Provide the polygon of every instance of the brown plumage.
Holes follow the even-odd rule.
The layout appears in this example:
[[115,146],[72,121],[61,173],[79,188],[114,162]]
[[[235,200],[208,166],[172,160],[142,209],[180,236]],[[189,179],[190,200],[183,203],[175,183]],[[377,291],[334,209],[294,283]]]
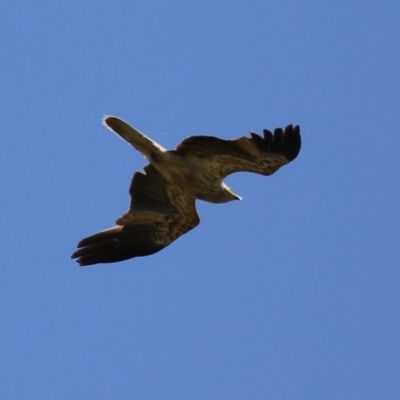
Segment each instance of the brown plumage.
[[196,199],[217,203],[221,203],[241,199],[222,180],[231,173],[242,171],[252,172],[268,176],[297,157],[301,146],[300,127],[289,125],[283,130],[279,128],[272,132],[264,129],[264,138],[252,132],[250,138],[244,137],[234,140],[225,140],[208,136],[193,136],[182,141],[175,150],[168,151],[119,118],[109,116],[104,118],[104,124],[128,142],[145,156],[150,163],[144,169],[144,173],[136,172],[133,176],[129,192],[131,197],[130,210],[116,221],[116,226],[88,237],[78,243],[78,249],[72,256],[82,266],[94,264],[115,262],[156,253],[199,224],[200,220],[196,211],[195,204]]

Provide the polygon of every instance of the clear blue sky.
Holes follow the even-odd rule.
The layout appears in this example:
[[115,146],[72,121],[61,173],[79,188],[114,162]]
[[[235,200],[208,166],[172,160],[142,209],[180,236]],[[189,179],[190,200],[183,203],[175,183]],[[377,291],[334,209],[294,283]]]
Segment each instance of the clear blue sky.
[[[0,31],[1,121],[0,172],[1,184],[0,353],[0,397],[5,400],[36,399],[400,399],[400,210],[400,49],[400,2],[396,1],[116,1],[13,1],[3,5]],[[201,225],[158,254],[117,264],[80,268],[69,258],[81,238],[111,226],[129,205],[128,188],[132,173],[146,165],[143,157],[100,124],[103,114],[113,114],[125,119],[167,148],[173,148],[186,136],[206,133],[229,139],[292,123],[301,125],[304,146],[297,160],[269,178],[250,174],[235,174],[226,181],[244,200],[223,205],[198,203]]]

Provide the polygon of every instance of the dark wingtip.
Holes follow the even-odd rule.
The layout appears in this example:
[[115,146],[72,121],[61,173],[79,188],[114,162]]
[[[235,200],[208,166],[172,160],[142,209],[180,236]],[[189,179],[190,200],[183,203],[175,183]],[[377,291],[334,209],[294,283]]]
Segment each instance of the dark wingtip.
[[[294,126],[290,123],[284,130],[281,128],[276,128],[273,133],[266,129],[263,130],[264,138],[258,137],[255,141],[257,145],[262,147],[269,152],[273,153],[280,154],[286,157],[289,162],[295,159],[299,153],[301,147],[301,143],[300,128],[298,125]],[[255,139],[252,134],[253,141]],[[263,143],[260,143],[260,138]]]
[[285,155],[289,161],[294,160],[298,155],[300,151],[301,147],[301,143],[300,126],[298,125],[294,126],[289,124],[285,129],[283,136],[283,143]]
[[152,226],[148,224],[137,224],[127,231],[122,226],[117,226],[98,233],[81,240],[78,244],[78,249],[72,254],[71,258],[76,259],[80,266],[85,266],[102,263],[113,263],[127,260],[132,258],[150,255],[162,250],[165,246],[154,243],[151,238],[151,232]]
[[84,253],[82,251],[83,249],[81,248],[76,251],[71,255],[71,259],[75,259],[75,260],[79,265],[81,267],[95,264],[92,262],[85,261]]

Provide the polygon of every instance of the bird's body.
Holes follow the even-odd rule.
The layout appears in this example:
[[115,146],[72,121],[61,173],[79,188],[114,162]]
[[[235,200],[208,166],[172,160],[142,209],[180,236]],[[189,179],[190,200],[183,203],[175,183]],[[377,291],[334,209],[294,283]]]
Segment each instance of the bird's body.
[[164,148],[127,123],[114,117],[107,117],[105,120],[106,125],[128,142],[137,150],[142,153],[152,166],[154,166],[168,181],[173,182],[177,185],[185,188],[187,193],[198,199],[214,203],[224,203],[233,200],[241,199],[236,195],[222,182],[222,178],[216,169],[210,168],[210,163],[201,154],[183,155],[179,153],[179,150],[173,150],[169,151]]
[[274,134],[264,129],[264,138],[251,132],[251,138],[243,137],[236,140],[225,140],[208,136],[193,136],[182,141],[175,150],[167,150],[119,118],[109,116],[104,118],[104,124],[143,154],[150,163],[144,169],[144,173],[136,172],[133,177],[130,189],[131,203],[129,211],[116,221],[117,226],[83,239],[78,245],[78,249],[71,257],[77,258],[81,266],[102,263],[116,262],[139,256],[150,255],[164,248],[177,238],[197,226],[200,222],[195,206],[195,200],[202,200],[213,203],[224,203],[241,198],[222,181],[226,176],[234,172],[242,171],[253,172],[264,175],[270,175],[282,166],[296,158],[301,146],[299,127],[290,125],[284,130],[277,128]]

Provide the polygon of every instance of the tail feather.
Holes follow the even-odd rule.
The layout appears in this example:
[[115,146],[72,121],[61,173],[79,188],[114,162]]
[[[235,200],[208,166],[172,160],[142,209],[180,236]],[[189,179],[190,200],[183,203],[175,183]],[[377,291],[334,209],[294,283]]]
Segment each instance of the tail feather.
[[103,120],[104,125],[110,129],[117,134],[145,156],[149,161],[153,160],[155,157],[159,156],[167,151],[167,150],[157,143],[152,140],[130,125],[124,121],[116,117],[112,116],[106,116]]

